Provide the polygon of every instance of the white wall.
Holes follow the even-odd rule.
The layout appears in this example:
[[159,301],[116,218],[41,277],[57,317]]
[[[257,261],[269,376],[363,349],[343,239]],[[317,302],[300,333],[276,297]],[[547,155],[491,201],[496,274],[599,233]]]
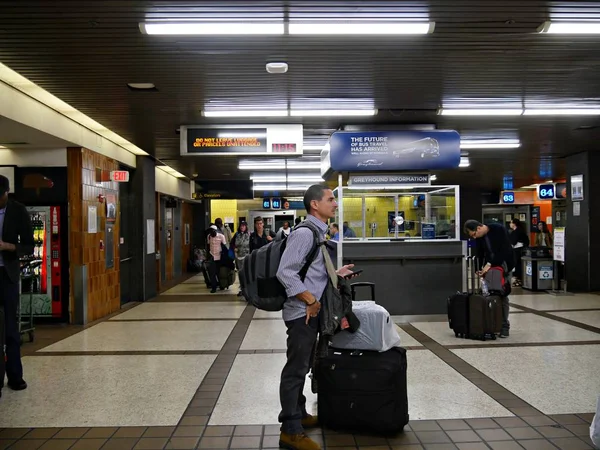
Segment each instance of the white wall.
[[155,191],[160,193],[187,200],[191,200],[191,184],[189,181],[175,177],[156,167],[155,168]]
[[96,133],[81,125],[31,97],[0,81],[0,115],[74,144],[94,151],[121,162],[131,167],[136,167],[136,159],[135,155]]
[[60,148],[58,149],[38,150],[26,149],[16,150],[0,149],[0,166],[5,165],[13,165],[21,167],[67,167],[67,153],[66,148]]

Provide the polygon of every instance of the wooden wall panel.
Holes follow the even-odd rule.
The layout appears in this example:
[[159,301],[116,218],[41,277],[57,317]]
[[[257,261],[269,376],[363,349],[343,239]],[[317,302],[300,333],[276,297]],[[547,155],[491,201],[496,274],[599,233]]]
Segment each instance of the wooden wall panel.
[[[119,170],[118,163],[114,160],[86,149],[78,148],[69,148],[67,152],[68,165],[70,230],[69,253],[71,265],[86,265],[88,276],[87,291],[88,299],[87,310],[88,322],[99,319],[120,309],[119,238],[119,209],[118,184],[113,182],[96,182],[96,168],[105,171]],[[113,194],[117,200],[117,219],[114,224],[113,243],[114,267],[106,270],[106,248],[100,249],[100,240],[107,246],[105,233],[106,219],[106,201],[100,203],[99,195]],[[98,232],[93,234],[88,233],[88,206],[96,206],[98,217]],[[71,281],[71,312],[73,308],[73,281]]]

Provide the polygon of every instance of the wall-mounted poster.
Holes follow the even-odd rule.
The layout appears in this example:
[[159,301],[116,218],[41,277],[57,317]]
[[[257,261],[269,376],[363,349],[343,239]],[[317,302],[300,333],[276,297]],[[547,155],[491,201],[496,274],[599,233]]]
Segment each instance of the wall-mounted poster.
[[572,175],[571,178],[571,201],[583,201],[584,197],[583,186],[583,175]]
[[115,222],[116,220],[116,195],[114,194],[106,194],[106,216],[107,222]]

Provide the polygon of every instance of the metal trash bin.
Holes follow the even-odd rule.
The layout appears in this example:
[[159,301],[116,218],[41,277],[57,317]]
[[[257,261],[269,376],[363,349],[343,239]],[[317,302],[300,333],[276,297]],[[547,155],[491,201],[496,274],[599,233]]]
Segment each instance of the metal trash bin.
[[537,258],[530,256],[522,256],[523,282],[522,287],[525,289],[534,291],[547,290],[552,290],[553,286],[554,270],[554,264],[552,258]]

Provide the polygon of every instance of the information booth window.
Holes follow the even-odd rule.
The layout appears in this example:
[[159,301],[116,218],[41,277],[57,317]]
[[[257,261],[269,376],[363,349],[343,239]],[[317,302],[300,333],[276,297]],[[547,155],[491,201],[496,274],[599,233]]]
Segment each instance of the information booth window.
[[[371,188],[351,187],[343,187],[341,204],[336,219],[341,228],[346,222],[350,231],[344,230],[343,240],[347,242],[360,241],[421,240],[456,240],[460,238],[458,225],[456,219],[459,209],[459,186],[427,186],[377,187]],[[339,187],[335,192],[339,200]]]

